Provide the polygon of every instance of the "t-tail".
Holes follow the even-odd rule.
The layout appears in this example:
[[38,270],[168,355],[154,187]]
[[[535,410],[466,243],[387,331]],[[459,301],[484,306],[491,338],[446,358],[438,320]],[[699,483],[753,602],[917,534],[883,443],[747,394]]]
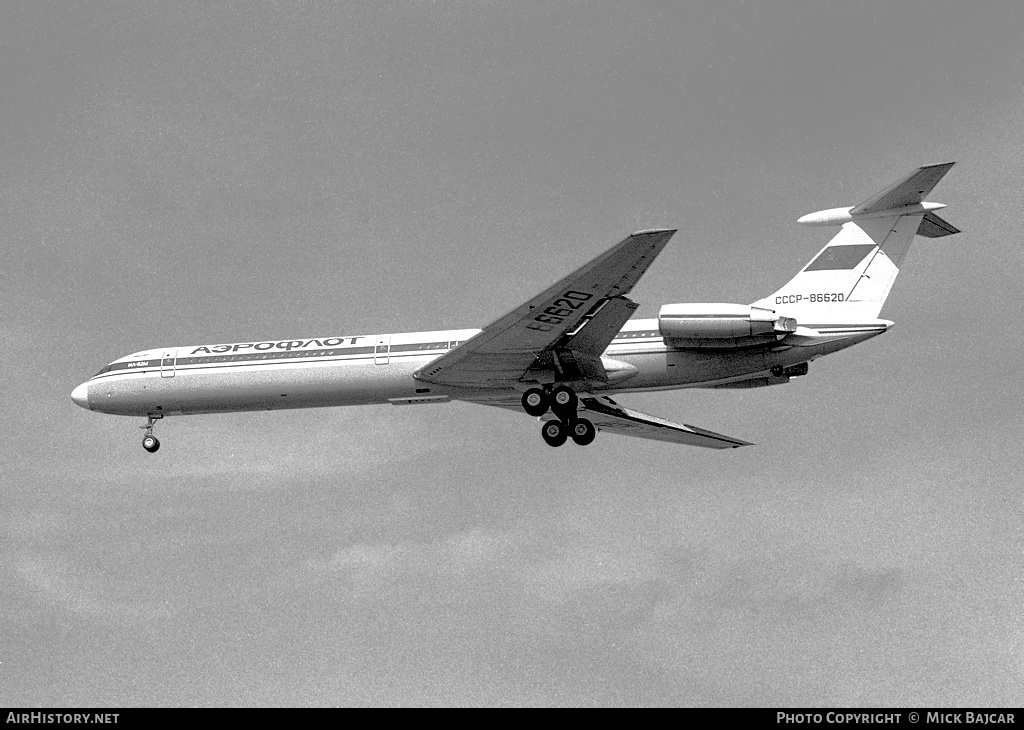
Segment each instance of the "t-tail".
[[825,210],[804,216],[797,222],[812,226],[841,226],[841,230],[792,280],[772,295],[753,304],[758,307],[773,310],[779,315],[795,318],[798,324],[814,328],[816,324],[865,323],[876,321],[915,235],[934,238],[956,234],[960,231],[934,213],[945,205],[923,201],[954,164],[950,162],[920,167],[889,187],[854,207]]

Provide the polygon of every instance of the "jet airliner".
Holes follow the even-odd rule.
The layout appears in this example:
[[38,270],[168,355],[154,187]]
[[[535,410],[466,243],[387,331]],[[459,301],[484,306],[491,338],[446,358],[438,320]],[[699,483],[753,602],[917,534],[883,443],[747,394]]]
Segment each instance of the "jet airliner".
[[72,401],[95,412],[146,418],[143,448],[152,453],[160,447],[152,428],[166,416],[370,404],[420,405],[464,401],[524,412],[542,420],[541,436],[548,445],[591,444],[598,431],[715,449],[751,445],[739,439],[634,411],[612,399],[622,393],[685,388],[755,388],[781,384],[808,373],[809,362],[885,333],[894,323],[877,318],[915,235],[936,239],[960,232],[936,214],[944,205],[923,200],[951,168],[953,162],[921,167],[856,206],[818,211],[797,220],[804,225],[841,227],[827,245],[780,290],[753,303],[674,303],[661,306],[657,319],[630,319],[637,306],[627,295],[676,231],[671,229],[641,230],[482,329],[382,334],[346,334],[278,340],[150,348],[116,359],[71,392]]

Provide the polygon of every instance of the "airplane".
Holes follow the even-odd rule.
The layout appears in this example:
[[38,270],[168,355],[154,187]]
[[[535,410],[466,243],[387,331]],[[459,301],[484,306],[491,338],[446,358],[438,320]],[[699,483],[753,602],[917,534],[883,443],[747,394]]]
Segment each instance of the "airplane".
[[621,393],[690,388],[740,389],[773,386],[809,373],[809,362],[885,333],[894,323],[878,317],[915,235],[936,239],[961,232],[935,213],[946,206],[923,200],[955,163],[922,166],[856,206],[823,210],[799,218],[798,224],[841,227],[838,233],[787,284],[771,295],[747,305],[731,303],[672,303],[661,306],[657,319],[630,319],[638,304],[626,297],[677,230],[642,229],[482,329],[352,335],[151,348],[116,359],[71,392],[72,402],[94,412],[146,418],[143,448],[152,454],[161,446],[152,428],[166,416],[373,404],[418,405],[463,401],[523,412],[542,420],[542,439],[551,446],[592,444],[598,431],[713,449],[747,447],[750,442],[631,410],[611,398]]

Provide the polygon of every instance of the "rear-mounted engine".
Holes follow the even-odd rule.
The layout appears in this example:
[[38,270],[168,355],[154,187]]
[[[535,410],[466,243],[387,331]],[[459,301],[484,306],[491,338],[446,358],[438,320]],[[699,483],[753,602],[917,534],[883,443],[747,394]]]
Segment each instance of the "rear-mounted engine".
[[723,303],[684,303],[662,305],[658,319],[660,333],[676,347],[691,348],[733,348],[754,346],[778,342],[797,330],[797,322],[793,318],[779,316],[772,310],[746,305]]

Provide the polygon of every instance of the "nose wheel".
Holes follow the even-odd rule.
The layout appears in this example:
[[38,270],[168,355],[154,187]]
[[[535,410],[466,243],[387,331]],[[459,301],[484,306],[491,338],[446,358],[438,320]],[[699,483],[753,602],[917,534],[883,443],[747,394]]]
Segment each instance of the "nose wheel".
[[153,428],[156,421],[162,417],[162,415],[148,415],[146,424],[140,428],[145,429],[145,434],[142,443],[144,449],[150,453],[154,453],[160,448],[160,442],[153,434]]

